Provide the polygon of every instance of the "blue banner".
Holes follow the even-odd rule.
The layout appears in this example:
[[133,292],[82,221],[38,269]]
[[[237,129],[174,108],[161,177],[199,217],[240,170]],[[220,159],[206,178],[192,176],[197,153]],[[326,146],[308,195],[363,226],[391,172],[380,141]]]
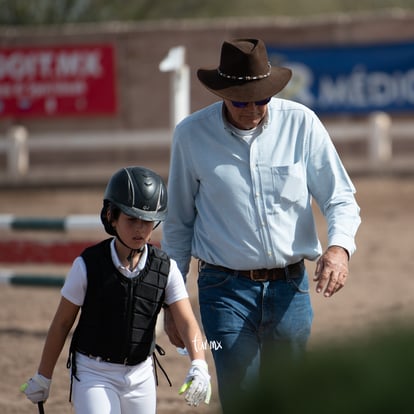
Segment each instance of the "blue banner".
[[293,69],[293,76],[287,87],[278,96],[301,102],[321,114],[355,114],[376,111],[414,111],[414,43],[391,44],[331,47],[268,47],[269,58],[272,65],[285,66]]

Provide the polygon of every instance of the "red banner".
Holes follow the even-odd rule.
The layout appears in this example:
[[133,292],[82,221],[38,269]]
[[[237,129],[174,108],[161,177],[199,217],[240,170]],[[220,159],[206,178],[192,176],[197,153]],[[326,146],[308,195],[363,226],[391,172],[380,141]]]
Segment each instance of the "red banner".
[[86,115],[115,114],[117,109],[115,79],[114,49],[112,45],[77,45],[75,46],[57,46],[33,48],[0,48],[0,117]]

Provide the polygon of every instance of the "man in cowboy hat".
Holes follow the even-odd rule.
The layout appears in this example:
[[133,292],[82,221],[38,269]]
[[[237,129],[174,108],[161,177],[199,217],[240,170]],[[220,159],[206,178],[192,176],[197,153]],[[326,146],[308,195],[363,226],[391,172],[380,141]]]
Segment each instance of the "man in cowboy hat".
[[[303,350],[310,334],[313,313],[310,301],[308,278],[303,259],[317,260],[315,275],[316,291],[330,298],[343,287],[348,276],[348,262],[355,249],[355,234],[360,223],[359,208],[354,197],[355,190],[342,164],[327,132],[315,114],[303,105],[274,97],[291,79],[290,69],[270,66],[264,42],[259,39],[237,39],[223,43],[219,68],[199,69],[197,73],[200,82],[221,100],[187,117],[174,130],[169,181],[169,213],[163,229],[162,247],[176,261],[183,275],[187,275],[191,256],[199,260],[199,301],[203,326],[208,340],[216,345],[213,350],[221,403],[226,412],[236,391],[243,391],[257,377],[267,349],[276,350],[287,344],[295,355]],[[311,204],[312,198],[318,204],[327,222],[328,234],[326,251],[322,250],[317,234]],[[166,329],[171,341],[178,346],[182,345],[166,312]]]

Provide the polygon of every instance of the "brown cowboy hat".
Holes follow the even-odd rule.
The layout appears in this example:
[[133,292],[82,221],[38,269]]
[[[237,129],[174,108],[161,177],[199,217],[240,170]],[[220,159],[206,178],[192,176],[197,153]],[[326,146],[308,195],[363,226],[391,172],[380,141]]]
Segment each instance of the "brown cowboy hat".
[[230,41],[225,41],[222,46],[220,64],[218,68],[214,69],[198,69],[197,74],[198,78],[203,85],[213,93],[223,98],[235,101],[251,102],[265,99],[274,95],[281,91],[288,83],[292,75],[291,69],[281,67],[271,67],[264,42],[259,39],[237,39]]

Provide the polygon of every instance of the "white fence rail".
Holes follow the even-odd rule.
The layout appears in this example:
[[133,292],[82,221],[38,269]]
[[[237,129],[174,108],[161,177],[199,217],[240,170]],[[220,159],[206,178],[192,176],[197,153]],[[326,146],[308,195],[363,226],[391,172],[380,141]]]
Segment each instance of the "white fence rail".
[[36,152],[71,151],[82,151],[80,152],[107,150],[114,150],[121,147],[131,150],[145,148],[164,148],[170,146],[171,138],[171,132],[167,130],[135,131],[106,131],[43,133],[40,135],[29,135],[28,131],[23,126],[15,126],[9,129],[5,140],[0,140],[0,152],[6,153],[7,163],[6,161],[7,176],[12,179],[17,179],[22,178],[28,174],[30,166],[30,155]]
[[[40,136],[33,135],[29,137],[28,131],[23,126],[13,126],[8,132],[6,139],[0,140],[0,152],[6,153],[7,163],[7,176],[11,179],[17,180],[28,175],[30,164],[30,155],[35,152],[60,151],[98,151],[102,149],[110,150],[122,147],[132,149],[154,147],[169,147],[171,140],[171,130],[133,131],[108,131],[73,133],[60,133],[57,140],[57,134],[51,133],[44,133]],[[334,142],[342,143],[352,141],[367,141],[368,154],[367,161],[375,165],[379,165],[392,159],[393,153],[393,142],[396,138],[401,139],[414,139],[414,122],[409,120],[399,120],[395,123],[387,113],[378,112],[370,115],[366,122],[338,121],[325,124]]]

